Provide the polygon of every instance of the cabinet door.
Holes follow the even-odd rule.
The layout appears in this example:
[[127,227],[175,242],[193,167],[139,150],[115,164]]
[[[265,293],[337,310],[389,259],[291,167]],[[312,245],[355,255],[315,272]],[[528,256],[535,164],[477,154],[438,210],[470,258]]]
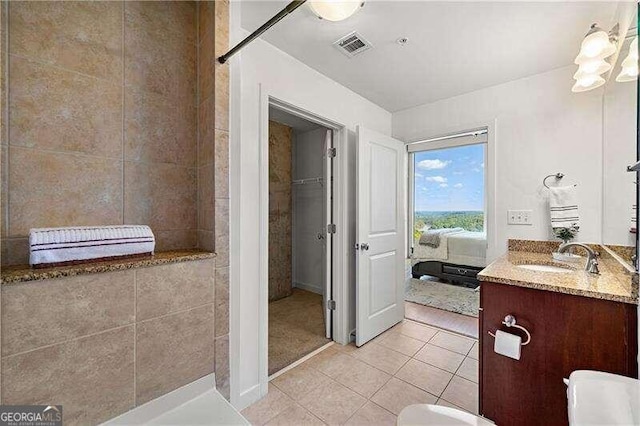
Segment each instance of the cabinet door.
[[[482,392],[481,396],[483,415],[501,425],[568,425],[566,389],[562,379],[568,377],[572,371],[583,369],[596,370],[637,377],[637,318],[634,306],[626,304],[584,297],[498,284],[483,283],[481,289],[482,322],[481,337],[482,366],[481,370]],[[487,334],[499,328],[515,334],[520,331],[502,326],[501,322],[506,314],[514,314],[519,325],[524,326],[532,334],[531,342],[522,348],[520,360],[511,359],[495,353],[493,349],[493,338]]]
[[[482,414],[502,426],[515,425],[547,425],[558,424],[548,419],[541,423],[540,410],[545,400],[544,390],[547,384],[544,372],[545,364],[539,360],[544,360],[544,340],[539,337],[543,334],[538,321],[544,311],[544,297],[534,292],[520,292],[522,288],[490,283],[482,283],[481,288],[482,323],[481,334],[481,400]],[[494,340],[488,333],[494,333],[498,329],[507,329],[500,324],[508,313],[515,316],[519,325],[525,326],[532,336],[532,342],[522,348],[520,360],[516,360],[494,353]],[[516,334],[517,330],[508,330]]]

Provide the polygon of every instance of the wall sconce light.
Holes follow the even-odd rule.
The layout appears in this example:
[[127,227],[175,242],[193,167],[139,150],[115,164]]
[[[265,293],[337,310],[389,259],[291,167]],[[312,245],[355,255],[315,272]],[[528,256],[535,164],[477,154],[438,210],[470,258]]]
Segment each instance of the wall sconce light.
[[594,23],[582,41],[580,51],[574,62],[579,66],[578,71],[573,75],[576,82],[572,88],[572,92],[582,92],[594,89],[605,84],[605,79],[600,75],[608,71],[613,67],[605,59],[615,53],[618,38],[619,26],[616,24],[609,33],[606,32],[596,24]]
[[628,82],[637,80],[639,71],[638,68],[638,37],[636,36],[630,45],[629,51],[626,57],[621,64],[622,69],[616,78],[616,82]]

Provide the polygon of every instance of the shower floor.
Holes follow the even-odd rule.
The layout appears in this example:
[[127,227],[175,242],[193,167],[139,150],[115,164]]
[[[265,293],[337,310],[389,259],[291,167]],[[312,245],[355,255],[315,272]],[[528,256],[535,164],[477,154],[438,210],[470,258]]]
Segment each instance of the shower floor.
[[294,288],[291,296],[269,303],[268,370],[270,376],[308,354],[328,343],[330,339],[325,338],[325,331],[323,301],[322,295],[299,289]]

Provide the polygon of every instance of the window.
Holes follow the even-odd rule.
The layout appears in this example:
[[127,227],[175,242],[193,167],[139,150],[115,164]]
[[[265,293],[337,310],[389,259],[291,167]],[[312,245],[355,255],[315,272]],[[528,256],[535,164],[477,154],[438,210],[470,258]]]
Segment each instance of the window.
[[[447,147],[429,150],[412,151],[412,177],[413,195],[412,240],[419,238],[422,232],[428,229],[461,228],[467,231],[478,232],[485,232],[485,161],[486,157],[485,142],[467,145]],[[423,142],[421,149],[427,144]]]

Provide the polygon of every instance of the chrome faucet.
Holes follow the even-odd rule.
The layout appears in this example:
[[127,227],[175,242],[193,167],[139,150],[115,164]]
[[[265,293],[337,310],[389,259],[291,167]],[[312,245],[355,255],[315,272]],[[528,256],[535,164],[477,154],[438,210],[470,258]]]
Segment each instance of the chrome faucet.
[[599,254],[586,244],[580,243],[571,242],[560,245],[557,253],[563,253],[567,251],[571,247],[580,247],[587,251],[588,258],[585,266],[585,270],[592,274],[599,274],[598,261],[597,259]]

